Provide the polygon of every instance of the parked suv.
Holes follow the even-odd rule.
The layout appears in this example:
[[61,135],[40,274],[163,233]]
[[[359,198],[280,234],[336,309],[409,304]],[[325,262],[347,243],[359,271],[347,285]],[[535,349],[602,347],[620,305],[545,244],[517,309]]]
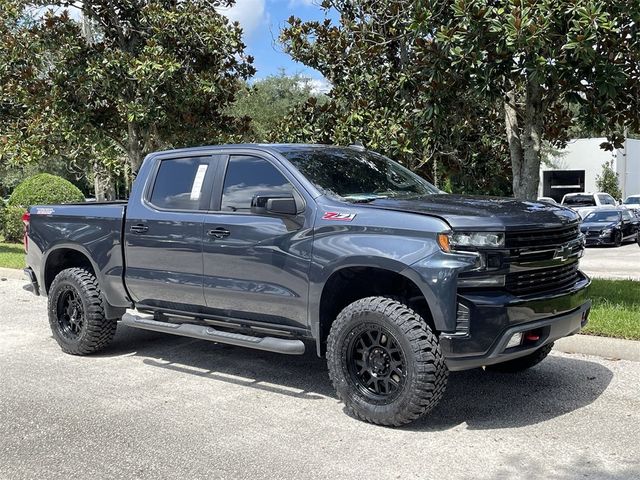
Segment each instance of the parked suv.
[[582,193],[573,193],[564,195],[561,205],[571,208],[579,214],[583,218],[588,214],[593,211],[603,207],[616,207],[618,204],[616,200],[610,195],[602,192],[594,193],[580,192]]
[[634,211],[636,214],[640,213],[640,195],[631,195],[626,198],[623,203],[624,207]]
[[577,213],[561,206],[503,198],[447,195],[389,158],[363,149],[296,144],[292,145],[231,145],[160,152],[147,156],[136,179],[128,202],[33,206],[24,219],[27,226],[27,270],[36,293],[48,295],[48,316],[53,335],[65,353],[87,355],[107,347],[119,325],[288,354],[302,354],[311,344],[319,356],[326,356],[331,381],[350,412],[367,421],[387,425],[405,425],[431,410],[442,399],[449,371],[483,367],[514,373],[536,365],[548,355],[556,339],[576,333],[587,321],[589,311],[588,278],[577,268],[584,247]]

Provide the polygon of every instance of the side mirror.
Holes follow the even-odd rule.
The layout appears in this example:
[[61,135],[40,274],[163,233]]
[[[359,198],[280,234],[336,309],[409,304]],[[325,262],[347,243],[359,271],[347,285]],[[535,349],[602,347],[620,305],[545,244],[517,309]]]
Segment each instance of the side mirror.
[[295,198],[292,194],[287,194],[275,193],[273,194],[266,193],[253,196],[251,211],[254,213],[269,213],[277,215],[295,215],[297,212],[297,206]]

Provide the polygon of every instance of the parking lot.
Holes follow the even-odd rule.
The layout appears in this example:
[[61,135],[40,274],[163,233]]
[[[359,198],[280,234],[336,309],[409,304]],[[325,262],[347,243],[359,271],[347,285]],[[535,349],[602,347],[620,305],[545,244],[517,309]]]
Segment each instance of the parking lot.
[[581,267],[588,275],[601,278],[620,279],[625,279],[629,278],[640,280],[640,248],[637,243],[628,243],[620,247],[590,247],[585,250],[585,254],[581,262]]
[[403,429],[389,429],[362,423],[345,415],[333,392],[323,362],[310,353],[302,357],[289,357],[151,333],[121,327],[113,344],[104,354],[88,357],[72,357],[62,353],[48,331],[45,300],[25,291],[23,280],[0,281],[0,478],[344,478],[466,478],[470,479],[531,478],[561,478],[628,479],[640,476],[640,411],[640,364],[585,356],[554,354],[534,370],[520,375],[495,374],[479,370],[451,374],[447,396],[430,417]]

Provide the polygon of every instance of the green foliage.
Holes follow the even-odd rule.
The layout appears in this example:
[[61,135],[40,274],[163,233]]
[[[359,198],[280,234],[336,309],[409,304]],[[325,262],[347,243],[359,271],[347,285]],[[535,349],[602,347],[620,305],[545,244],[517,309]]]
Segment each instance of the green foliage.
[[287,76],[284,72],[254,82],[250,85],[246,85],[238,92],[236,101],[228,110],[229,114],[236,118],[250,118],[250,127],[246,135],[249,140],[260,142],[266,142],[269,134],[275,125],[283,121],[291,110],[307,101],[311,97],[317,97],[314,93],[309,79],[299,75]]
[[84,196],[80,190],[74,185],[65,179],[47,173],[43,173],[30,177],[17,186],[11,195],[8,202],[8,206],[17,206],[28,207],[40,204],[71,203],[84,201]]
[[607,133],[613,144],[619,144],[621,137],[617,133],[627,127],[636,131],[640,121],[638,117],[640,44],[637,40],[640,0],[614,0],[544,0],[533,2],[517,0],[426,0],[418,3],[413,28],[421,42],[417,42],[417,54],[425,57],[424,69],[434,77],[457,78],[457,94],[479,96],[490,101],[504,102],[506,127],[514,176],[514,194],[523,197],[535,197],[539,178],[540,155],[543,139],[560,148],[567,140],[572,126],[582,131]]
[[271,133],[269,138],[274,141],[296,141],[322,143],[350,144],[360,141],[367,147],[387,155],[436,182],[451,178],[455,191],[508,193],[510,187],[494,180],[498,175],[509,177],[506,145],[494,119],[500,116],[499,103],[486,101],[483,97],[462,95],[456,88],[458,81],[455,75],[432,71],[425,67],[432,54],[425,51],[425,40],[415,35],[412,26],[416,21],[416,4],[400,0],[341,0],[322,3],[324,10],[336,9],[340,16],[339,24],[333,24],[330,20],[305,22],[292,16],[280,37],[287,51],[295,60],[320,71],[332,85],[327,102],[309,101],[293,110]]
[[22,220],[22,216],[28,208],[19,206],[7,206],[2,212],[2,221],[0,224],[2,234],[8,242],[17,242],[21,241],[23,237],[24,227]]
[[29,207],[39,204],[47,204],[80,202],[84,201],[84,196],[78,188],[65,179],[47,173],[43,173],[28,178],[16,187],[9,199],[7,206],[3,213],[3,234],[8,241],[18,241],[22,238],[23,226],[21,219],[22,215]]
[[[6,0],[0,7],[0,143],[0,162],[19,164],[56,156],[90,174],[95,168],[110,175],[128,175],[138,169],[145,154],[156,149],[234,140],[246,130],[246,119],[237,120],[223,113],[245,80],[254,73],[252,58],[245,54],[239,25],[230,23],[218,10],[226,1],[193,0],[186,2],[167,0],[88,0],[73,2],[58,0],[47,2],[46,11],[33,19],[24,14],[41,3],[18,0]],[[70,17],[68,7],[82,11],[82,25]]]
[[611,163],[605,162],[602,166],[602,171],[596,178],[596,184],[598,191],[608,193],[614,198],[619,200],[623,196],[619,184],[619,180],[617,172],[612,167]]

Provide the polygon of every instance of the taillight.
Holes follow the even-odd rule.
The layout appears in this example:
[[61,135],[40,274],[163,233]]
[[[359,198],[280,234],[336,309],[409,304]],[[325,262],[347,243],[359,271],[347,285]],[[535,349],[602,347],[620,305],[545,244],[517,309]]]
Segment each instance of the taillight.
[[28,229],[30,221],[30,214],[27,210],[22,216],[22,220],[24,224],[24,233],[23,240],[25,252],[28,250]]

